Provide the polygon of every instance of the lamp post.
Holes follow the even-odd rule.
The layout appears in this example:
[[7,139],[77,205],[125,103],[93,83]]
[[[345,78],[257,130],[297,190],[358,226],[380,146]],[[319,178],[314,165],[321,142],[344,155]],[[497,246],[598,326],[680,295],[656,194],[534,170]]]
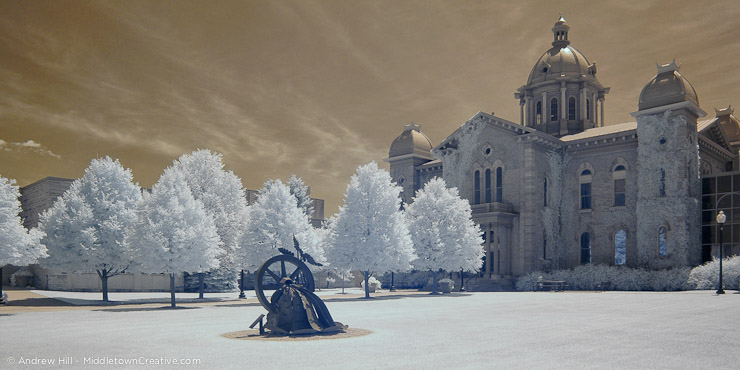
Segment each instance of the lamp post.
[[725,294],[723,287],[723,268],[722,264],[723,256],[723,249],[722,240],[723,226],[726,220],[726,216],[722,210],[720,210],[716,218],[716,220],[720,227],[719,238],[719,252],[720,256],[719,265],[719,280],[718,289],[715,294]]

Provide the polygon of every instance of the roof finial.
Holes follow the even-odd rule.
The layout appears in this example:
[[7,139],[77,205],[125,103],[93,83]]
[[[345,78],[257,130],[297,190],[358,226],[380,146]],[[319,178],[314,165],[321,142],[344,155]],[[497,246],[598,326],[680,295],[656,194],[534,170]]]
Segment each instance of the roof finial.
[[559,12],[559,17],[558,22],[562,22],[565,23],[566,21],[563,16],[563,13],[561,12]]
[[410,130],[416,131],[420,131],[421,125],[419,125],[412,121],[410,124],[406,125],[404,125],[404,131],[412,131]]
[[715,108],[716,115],[717,117],[724,116],[728,116],[733,114],[734,113],[734,109],[733,109],[730,104],[727,108],[723,108],[719,109]]
[[671,72],[675,71],[679,71],[680,67],[680,64],[677,64],[675,58],[674,58],[672,62],[667,64],[661,65],[656,63],[657,65],[658,73]]

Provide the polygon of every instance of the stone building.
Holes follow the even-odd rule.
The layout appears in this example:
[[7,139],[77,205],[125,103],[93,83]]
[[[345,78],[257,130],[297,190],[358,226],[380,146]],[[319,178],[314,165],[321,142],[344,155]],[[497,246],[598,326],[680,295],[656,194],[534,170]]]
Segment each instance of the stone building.
[[740,145],[740,127],[730,108],[717,110],[717,118],[705,120],[696,92],[674,62],[659,66],[657,73],[642,89],[634,122],[605,125],[603,109],[609,89],[598,82],[596,65],[570,44],[569,27],[562,15],[552,29],[554,39],[551,46],[536,62],[526,82],[514,94],[520,105],[520,121],[514,122],[483,112],[477,113],[435,147],[413,122],[392,142],[388,159],[392,178],[403,187],[403,202],[411,202],[415,191],[432,177],[440,176],[470,202],[474,220],[482,229],[486,254],[482,266],[481,277],[508,284],[513,277],[539,270],[566,268],[592,263],[659,269],[675,266],[694,266],[710,258],[717,243],[711,212],[700,213],[711,200],[702,199],[702,176],[726,176],[737,170]]

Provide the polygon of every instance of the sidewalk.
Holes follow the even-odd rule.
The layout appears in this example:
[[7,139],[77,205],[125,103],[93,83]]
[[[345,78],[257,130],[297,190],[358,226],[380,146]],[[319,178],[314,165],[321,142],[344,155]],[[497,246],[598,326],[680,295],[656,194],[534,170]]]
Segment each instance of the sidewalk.
[[[0,315],[24,312],[33,312],[71,310],[91,310],[103,308],[122,307],[133,309],[140,308],[167,308],[170,304],[170,292],[109,292],[109,302],[102,302],[102,292],[83,292],[31,290],[12,288],[3,290],[8,294],[9,301],[7,305],[0,305]],[[189,293],[180,292],[176,293],[176,305],[184,307],[196,307],[214,305],[231,305],[260,306],[253,290],[245,291],[246,299],[238,299],[239,292],[205,293],[203,299],[198,299],[198,293]],[[364,296],[364,292],[359,288],[345,288],[345,294],[341,294],[342,288],[332,288],[314,292],[325,301],[355,300]],[[385,290],[371,293],[371,297],[379,299],[406,296],[425,295],[429,292],[421,292],[414,290],[401,290],[392,293]]]

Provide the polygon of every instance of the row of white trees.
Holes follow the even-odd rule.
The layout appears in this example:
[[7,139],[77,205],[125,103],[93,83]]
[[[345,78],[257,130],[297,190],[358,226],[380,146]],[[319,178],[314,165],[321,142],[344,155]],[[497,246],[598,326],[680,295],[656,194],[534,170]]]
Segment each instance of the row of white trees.
[[[230,171],[224,170],[221,155],[203,149],[182,156],[166,169],[150,192],[142,192],[134,182],[131,171],[109,157],[92,160],[83,177],[75,181],[53,206],[42,214],[38,230],[27,231],[21,227],[5,234],[15,243],[5,242],[0,248],[0,264],[29,264],[38,259],[46,267],[78,272],[95,271],[101,279],[104,302],[108,300],[108,278],[129,271],[170,274],[171,304],[175,306],[174,275],[184,272],[201,274],[201,295],[203,273],[217,269],[233,271],[240,269],[253,270],[280,250],[292,250],[294,236],[302,249],[316,261],[340,271],[361,270],[367,282],[371,273],[417,269],[428,269],[434,272],[435,288],[437,270],[476,270],[482,255],[480,231],[472,221],[469,204],[459,197],[456,189],[447,189],[442,179],[429,181],[404,212],[401,208],[400,187],[392,183],[388,172],[379,168],[375,162],[358,167],[347,188],[344,204],[322,230],[310,226],[311,203],[308,189],[299,177],[292,176],[287,185],[278,180],[267,180],[253,206],[248,206],[241,180]],[[2,212],[11,223],[20,225],[18,189],[4,178]]]

